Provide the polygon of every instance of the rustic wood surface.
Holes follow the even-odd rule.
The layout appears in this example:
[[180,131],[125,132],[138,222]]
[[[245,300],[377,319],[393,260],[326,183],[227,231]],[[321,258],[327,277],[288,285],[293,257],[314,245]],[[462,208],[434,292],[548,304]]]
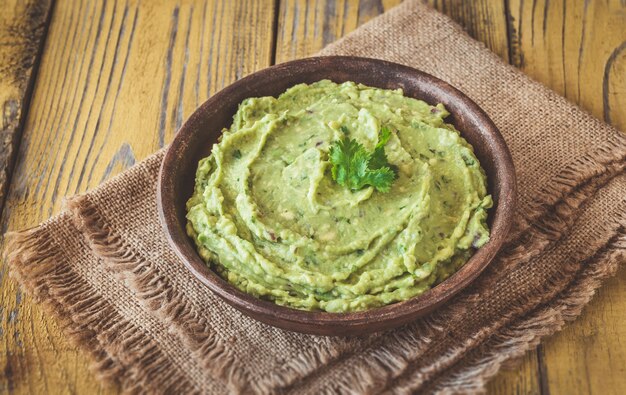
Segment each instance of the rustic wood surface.
[[9,186],[17,149],[21,138],[22,127],[27,111],[39,57],[51,13],[51,0],[38,1],[34,0],[25,1],[15,0],[9,0],[3,3],[0,15],[0,108],[2,112],[2,118],[0,122],[0,210],[2,210],[7,190]]
[[[0,102],[3,106],[0,170],[7,181],[0,176],[0,208],[5,186],[10,187],[1,220],[2,232],[33,226],[60,210],[63,197],[82,192],[132,165],[169,141],[180,124],[200,102],[235,79],[274,63],[309,55],[396,4],[401,0],[294,0],[92,1],[58,0],[52,8],[49,1],[4,0],[0,17]],[[430,4],[453,18],[497,54],[602,119],[626,131],[626,3],[622,0],[584,1],[548,0],[429,0]],[[551,394],[626,394],[626,270],[622,270],[599,291],[598,295],[584,311],[582,317],[496,377],[489,385],[490,394]],[[67,342],[57,325],[22,293],[0,263],[0,393],[119,393],[119,389],[101,385],[87,369],[88,359]]]

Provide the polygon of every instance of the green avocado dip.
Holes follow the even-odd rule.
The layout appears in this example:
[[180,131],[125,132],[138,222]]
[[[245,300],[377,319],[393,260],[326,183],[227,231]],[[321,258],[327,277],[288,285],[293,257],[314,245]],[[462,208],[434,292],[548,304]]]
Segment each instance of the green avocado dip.
[[199,162],[194,193],[187,203],[187,232],[194,241],[201,256],[221,276],[239,289],[260,298],[297,309],[336,312],[358,311],[402,301],[423,293],[453,274],[489,239],[486,210],[492,206],[491,196],[487,194],[485,174],[470,146],[453,126],[443,121],[448,114],[443,105],[432,106],[422,101],[403,96],[402,90],[383,90],[349,82],[338,84],[324,80],[311,84],[296,85],[277,97],[248,98],[241,103],[230,128],[225,130],[209,156]]

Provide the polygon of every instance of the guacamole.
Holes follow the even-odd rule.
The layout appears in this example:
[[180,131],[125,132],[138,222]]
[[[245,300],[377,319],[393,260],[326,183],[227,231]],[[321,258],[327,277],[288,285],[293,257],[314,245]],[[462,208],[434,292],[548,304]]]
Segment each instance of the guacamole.
[[[199,162],[194,193],[187,203],[188,234],[195,241],[199,254],[222,277],[244,292],[297,309],[336,312],[358,311],[405,300],[423,293],[455,272],[489,239],[486,210],[493,205],[491,196],[487,194],[485,174],[471,147],[453,126],[443,120],[449,114],[441,103],[435,106],[404,96],[402,90],[384,90],[350,82],[339,84],[324,80],[315,83],[296,85],[277,97],[248,98],[241,103],[230,128],[224,130],[219,142],[213,146],[211,154]],[[383,152],[394,172],[394,180],[384,193],[369,185],[349,188],[334,180],[329,154],[339,140],[350,138],[369,152],[376,151],[382,130],[388,130]]]

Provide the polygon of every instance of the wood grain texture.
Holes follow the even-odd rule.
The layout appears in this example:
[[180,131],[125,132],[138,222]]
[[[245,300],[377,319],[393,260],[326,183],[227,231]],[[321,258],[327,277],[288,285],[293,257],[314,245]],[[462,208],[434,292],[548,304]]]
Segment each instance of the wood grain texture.
[[18,145],[21,137],[22,128],[30,97],[35,74],[51,11],[52,0],[34,1],[6,0],[2,5],[2,11],[0,15],[0,108],[2,112],[2,118],[0,122],[0,213],[3,207],[6,193],[8,188]]
[[546,385],[550,393],[579,394],[601,393],[605,395],[617,395],[626,393],[626,318],[623,313],[626,309],[626,274],[623,269],[617,277],[610,280],[599,290],[595,298],[586,308],[581,318],[566,327],[563,331],[544,343],[546,374]]
[[528,352],[520,359],[508,362],[487,385],[487,393],[493,395],[507,395],[511,394],[520,395],[533,395],[542,393],[540,386],[539,365],[537,352],[533,350],[532,352]]
[[[345,35],[376,16],[401,3],[401,0],[284,0],[280,2],[276,50],[276,63],[312,55],[328,44]],[[466,29],[471,36],[483,42],[492,50],[508,61],[507,27],[504,1],[483,0],[470,2],[461,0],[427,0],[430,5],[449,16]]]
[[598,117],[616,126],[622,130],[626,130],[626,48],[626,4],[623,0],[583,1],[551,0],[509,0],[509,32],[511,40],[511,57],[512,63],[534,78],[542,82]]
[[[198,1],[84,1],[58,1],[49,31],[2,223],[3,230],[15,230],[33,226],[60,210],[63,197],[92,188],[158,149],[169,141],[186,116],[210,95],[239,77],[270,65],[273,45],[274,2],[216,0]],[[0,392],[41,394],[118,392],[117,388],[105,387],[88,372],[88,357],[68,343],[53,320],[19,290],[14,281],[8,277],[3,263],[0,273],[0,319]]]
[[374,1],[368,0],[361,1],[355,0],[282,0],[279,8],[275,63],[280,63],[294,59],[313,55],[325,46],[342,37],[379,14],[392,7],[399,4],[401,0]]
[[[532,77],[542,82],[598,117],[626,132],[626,3],[622,0],[590,1],[542,0],[510,0],[508,6],[511,62]],[[567,326],[564,331],[546,340],[539,348],[540,383],[543,393],[560,394],[586,394],[600,392],[604,394],[622,394],[626,392],[626,323],[626,271],[622,270],[602,287],[590,305],[586,307],[580,319]]]
[[585,309],[581,317],[569,325],[560,333],[544,342],[544,361],[546,369],[545,385],[551,394],[582,394],[600,393],[604,395],[618,395],[626,393],[626,318],[624,314],[626,310],[626,274],[624,269],[616,277],[606,282],[589,305]]
[[506,12],[505,0],[482,0],[478,1],[456,0],[428,0],[427,2],[432,6],[450,17],[462,26],[471,36],[485,44],[489,49],[497,54],[506,61],[509,62],[509,53]]

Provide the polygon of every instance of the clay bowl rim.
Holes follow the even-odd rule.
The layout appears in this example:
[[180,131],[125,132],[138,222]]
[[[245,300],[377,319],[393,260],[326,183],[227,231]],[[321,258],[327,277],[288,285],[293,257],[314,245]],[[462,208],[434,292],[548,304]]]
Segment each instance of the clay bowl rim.
[[[287,330],[320,335],[354,335],[389,329],[411,321],[432,311],[466,287],[487,267],[502,246],[511,227],[516,203],[516,180],[512,158],[504,140],[497,128],[484,111],[463,93],[447,83],[419,70],[402,65],[381,60],[348,56],[328,56],[307,58],[275,65],[252,74],[235,82],[214,95],[197,108],[181,127],[167,150],[158,176],[157,203],[160,219],[169,243],[177,255],[194,276],[224,300],[247,315],[260,321]],[[297,310],[254,297],[237,289],[221,278],[203,262],[185,231],[185,219],[180,217],[181,209],[176,203],[176,195],[180,189],[177,180],[181,171],[181,158],[197,147],[193,143],[194,138],[204,139],[210,148],[221,132],[221,127],[208,131],[197,128],[204,119],[228,110],[222,105],[230,96],[251,97],[260,95],[244,95],[256,89],[271,89],[264,86],[283,78],[294,78],[293,85],[316,73],[325,75],[332,80],[341,80],[333,74],[360,73],[354,80],[363,80],[363,73],[379,73],[382,78],[392,78],[386,83],[402,87],[409,81],[434,94],[447,98],[441,101],[456,116],[477,124],[491,162],[496,163],[487,182],[492,193],[494,179],[498,179],[499,193],[493,208],[489,210],[491,240],[476,252],[464,266],[450,277],[423,294],[398,303],[358,312],[340,313]],[[485,156],[476,153],[484,168]],[[191,193],[180,200],[184,206]],[[191,179],[195,178],[196,162]],[[229,120],[236,110],[231,109]]]

